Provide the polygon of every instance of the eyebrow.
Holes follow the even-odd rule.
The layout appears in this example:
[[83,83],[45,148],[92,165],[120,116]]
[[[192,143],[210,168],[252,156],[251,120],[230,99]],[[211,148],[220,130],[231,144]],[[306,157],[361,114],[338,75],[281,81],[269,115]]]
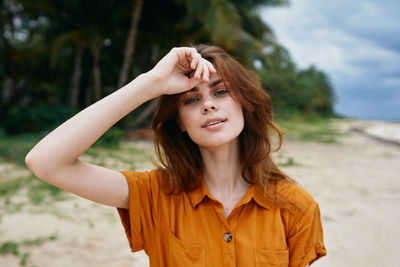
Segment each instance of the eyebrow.
[[[209,84],[209,85],[211,88],[218,85],[219,84],[223,82],[223,80],[221,79],[219,79],[210,83]],[[198,88],[196,87],[194,87],[187,92],[199,91],[198,90]]]

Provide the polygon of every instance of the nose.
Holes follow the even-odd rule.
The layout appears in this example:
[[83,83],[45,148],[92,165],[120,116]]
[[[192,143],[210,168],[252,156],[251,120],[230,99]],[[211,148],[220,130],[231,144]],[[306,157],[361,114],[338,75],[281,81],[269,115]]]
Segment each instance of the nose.
[[203,102],[202,113],[205,114],[211,111],[215,111],[217,110],[217,106],[211,99],[207,99]]

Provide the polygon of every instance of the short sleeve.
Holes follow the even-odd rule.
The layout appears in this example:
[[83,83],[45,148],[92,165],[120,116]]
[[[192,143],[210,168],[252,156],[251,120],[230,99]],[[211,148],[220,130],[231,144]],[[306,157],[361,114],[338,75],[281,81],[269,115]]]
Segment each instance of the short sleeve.
[[321,257],[326,255],[326,250],[323,241],[323,233],[320,215],[319,205],[310,196],[311,200],[309,201],[306,210],[298,209],[287,240],[288,246],[289,247],[290,267],[303,267],[314,262]]
[[158,201],[160,192],[159,191],[160,189],[157,177],[158,171],[144,172],[127,171],[122,173],[125,177],[128,183],[129,189],[129,209],[117,208],[124,229],[132,252],[138,251],[144,249],[148,255],[149,253],[149,245],[154,239],[155,231],[158,221]]

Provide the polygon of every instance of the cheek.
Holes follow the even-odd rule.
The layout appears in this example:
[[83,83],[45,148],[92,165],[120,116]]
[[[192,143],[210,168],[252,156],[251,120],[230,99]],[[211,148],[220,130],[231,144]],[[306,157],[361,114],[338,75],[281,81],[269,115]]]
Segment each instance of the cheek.
[[229,106],[231,109],[231,113],[235,115],[236,117],[242,119],[243,121],[244,116],[242,106],[240,105],[241,104],[235,101],[232,101],[230,105]]
[[237,126],[239,130],[240,133],[243,130],[244,126],[244,115],[242,111],[240,111],[237,115]]
[[243,130],[244,126],[244,116],[243,111],[241,105],[236,102],[233,102],[231,108],[232,106],[232,113],[235,120],[235,129],[236,129],[240,132]]
[[187,109],[182,109],[182,108],[178,110],[178,126],[179,126],[181,131],[187,131],[189,127],[190,129],[190,124],[193,123],[194,119],[192,115]]

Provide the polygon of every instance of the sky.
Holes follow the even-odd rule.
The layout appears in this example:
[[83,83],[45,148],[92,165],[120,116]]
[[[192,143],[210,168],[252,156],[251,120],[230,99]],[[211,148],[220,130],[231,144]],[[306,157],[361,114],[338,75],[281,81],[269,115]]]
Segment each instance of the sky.
[[372,1],[364,0],[333,0],[329,1],[313,0],[290,0],[290,6],[262,8],[260,12],[262,19],[273,29],[278,41],[289,50],[293,60],[299,68],[305,68],[311,65],[315,65],[329,76],[337,97],[334,109],[338,114],[353,118],[400,121],[400,0]]

